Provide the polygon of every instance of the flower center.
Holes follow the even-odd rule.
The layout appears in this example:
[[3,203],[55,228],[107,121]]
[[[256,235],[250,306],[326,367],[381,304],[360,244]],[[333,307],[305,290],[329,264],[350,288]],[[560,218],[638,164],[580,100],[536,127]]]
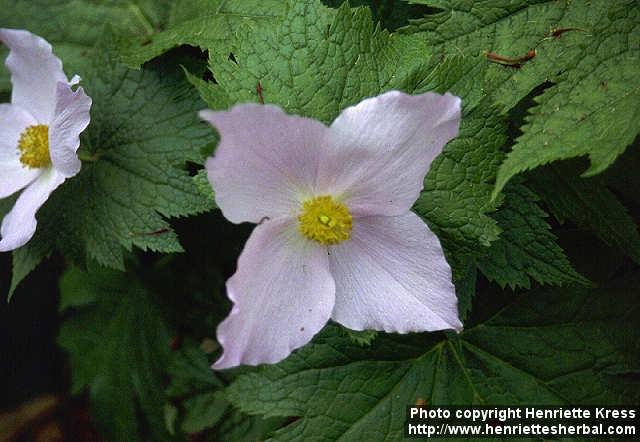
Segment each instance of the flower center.
[[330,196],[319,196],[304,202],[302,208],[302,213],[298,216],[300,232],[309,239],[314,240],[322,244],[337,244],[350,238],[352,227],[352,217],[347,207],[343,204],[336,201]]
[[42,168],[51,165],[51,160],[49,150],[48,129],[48,125],[34,125],[26,128],[19,137],[18,148],[21,154],[20,161],[26,166],[32,168]]

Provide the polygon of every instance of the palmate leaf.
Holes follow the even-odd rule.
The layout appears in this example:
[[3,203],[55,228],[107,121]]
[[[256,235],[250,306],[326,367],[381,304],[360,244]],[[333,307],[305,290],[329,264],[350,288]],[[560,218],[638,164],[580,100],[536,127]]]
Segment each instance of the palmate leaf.
[[[537,98],[539,105],[534,109],[522,136],[500,170],[494,197],[510,178],[518,173],[555,160],[588,155],[592,164],[586,175],[593,175],[607,168],[637,135],[640,127],[635,123],[640,112],[640,82],[635,74],[640,48],[640,29],[637,4],[633,1],[611,2],[603,0],[588,2],[522,0],[509,2],[449,0],[417,0],[413,3],[427,4],[444,10],[417,21],[404,31],[422,36],[443,55],[460,54],[467,59],[467,78],[473,77],[484,93],[489,95],[508,110],[537,86],[545,82],[557,83]],[[490,61],[487,52],[514,59],[510,67]],[[523,55],[535,50],[535,57],[528,59]]]
[[14,252],[14,286],[40,260],[56,248],[79,263],[92,259],[109,268],[124,269],[123,252],[133,247],[162,252],[177,252],[182,250],[177,238],[165,218],[184,216],[203,212],[213,207],[212,200],[200,192],[185,169],[186,161],[201,163],[203,158],[199,150],[214,139],[211,133],[199,120],[196,112],[205,106],[184,80],[182,73],[157,67],[134,71],[114,62],[108,50],[96,50],[94,74],[87,77],[84,86],[93,100],[91,123],[81,138],[81,153],[86,160],[80,173],[60,187],[38,213],[38,228],[34,237],[26,246]]
[[[104,1],[84,0],[0,0],[0,26],[5,27],[26,29],[46,39],[53,45],[55,54],[62,59],[66,73],[70,76],[74,74],[86,76],[86,69],[91,63],[89,56],[90,51],[103,35],[105,23],[109,25],[120,38],[129,38],[150,35],[163,24],[170,0],[110,0]],[[0,70],[0,90],[10,90],[9,74],[4,70]],[[3,61],[7,53],[0,48],[0,57]]]
[[[184,44],[195,46],[204,50],[225,48],[229,46],[233,36],[240,26],[247,25],[259,28],[277,25],[288,10],[288,2],[280,0],[179,0],[172,3],[166,28],[155,34],[142,37],[129,44],[124,45],[122,49],[122,60],[131,67],[137,67],[172,48]],[[417,5],[408,5],[389,0],[382,1],[357,0],[349,2],[353,6],[370,5],[376,21],[380,21],[388,28],[396,28],[407,23],[409,19],[419,17],[428,8]],[[341,0],[325,0],[325,4],[332,7],[338,7],[345,1]]]
[[[556,60],[558,53],[562,53],[564,41],[547,40],[554,28],[559,27],[568,12],[570,2],[550,0],[524,0],[506,1],[484,0],[470,2],[463,0],[410,0],[411,3],[427,5],[442,10],[417,20],[400,32],[417,33],[434,47],[434,51],[444,56],[458,55],[462,57],[466,66],[466,80],[475,82],[475,87],[485,95],[492,95],[495,101],[503,105],[506,112],[534,88],[545,81],[553,81],[564,59]],[[537,55],[517,68],[490,62],[485,54],[491,52],[504,57],[518,58],[539,47]],[[550,69],[552,59],[555,64],[555,70]],[[539,45],[547,43],[543,50]]]
[[405,337],[391,335],[379,337],[366,351],[351,343],[334,327],[329,327],[309,345],[275,366],[267,366],[241,376],[228,389],[228,398],[242,410],[255,415],[301,417],[274,435],[275,440],[396,440],[402,438],[406,407],[421,399],[433,405],[481,404],[485,405],[544,404],[552,405],[591,404],[635,404],[640,398],[638,384],[620,375],[638,368],[637,345],[639,339],[637,314],[638,298],[632,293],[639,280],[637,276],[599,290],[539,290],[516,298],[505,308],[490,318],[456,336],[452,334],[413,335]]
[[640,55],[640,11],[637,7],[637,2],[606,2],[607,6],[590,29],[590,38],[571,52],[573,63],[557,80],[558,84],[548,89],[536,99],[539,105],[533,108],[520,137],[500,169],[497,179],[495,193],[499,192],[510,178],[519,173],[556,160],[588,155],[591,165],[583,175],[592,176],[605,170],[633,141],[640,132],[640,79],[637,74],[638,59]]
[[254,26],[258,28],[276,23],[286,11],[287,2],[276,0],[180,0],[172,3],[171,13],[166,29],[154,35],[147,36],[124,46],[122,50],[122,61],[132,67],[137,67],[171,49],[180,45],[189,45],[199,47],[204,50],[224,47],[228,48],[238,27],[245,25]]
[[327,123],[331,122],[343,108],[356,103],[367,97],[392,89],[413,91],[420,80],[430,72],[424,68],[430,54],[426,45],[412,37],[396,38],[373,23],[370,11],[366,8],[350,9],[347,4],[336,10],[323,6],[319,0],[288,1],[288,13],[278,26],[259,28],[244,26],[237,30],[230,59],[227,47],[220,50],[214,47],[209,50],[210,66],[217,83],[200,84],[204,97],[218,97],[207,102],[214,109],[225,108],[234,103],[260,101],[257,88],[260,83],[264,102],[278,104],[288,112],[312,117]]
[[[468,81],[474,80],[476,86],[503,106],[505,111],[509,110],[537,86],[545,82],[556,82],[561,80],[565,71],[575,67],[575,62],[584,55],[585,45],[594,42],[593,37],[601,17],[614,14],[616,10],[633,4],[632,0],[614,3],[603,0],[595,0],[588,3],[563,0],[526,0],[504,1],[484,0],[470,2],[463,0],[408,0],[412,3],[427,5],[441,10],[414,21],[400,32],[421,35],[441,56],[456,55],[465,59]],[[513,60],[501,64],[487,52]],[[532,58],[526,56],[528,52],[536,50]]]
[[72,392],[77,393],[88,387],[90,394],[92,413],[107,440],[120,441],[131,441],[144,440],[141,423],[134,417],[141,411],[155,441],[169,440],[163,421],[163,373],[168,362],[169,340],[167,328],[153,299],[132,275],[111,271],[92,271],[86,274],[72,267],[61,280],[61,309],[67,312],[70,307],[76,309],[71,316],[63,322],[58,339],[59,344],[69,353],[72,367]]

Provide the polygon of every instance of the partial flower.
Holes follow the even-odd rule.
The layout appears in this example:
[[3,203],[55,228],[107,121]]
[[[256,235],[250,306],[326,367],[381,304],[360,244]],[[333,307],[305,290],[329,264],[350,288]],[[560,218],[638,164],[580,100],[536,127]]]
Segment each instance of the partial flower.
[[33,236],[37,227],[36,213],[54,190],[68,178],[78,174],[81,164],[76,153],[80,143],[79,134],[89,125],[91,101],[80,86],[74,91],[71,87],[79,82],[79,76],[69,81],[63,71],[60,59],[53,55],[51,45],[42,38],[24,30],[0,29],[0,41],[11,50],[5,64],[11,73],[12,95],[10,104],[0,104],[0,200],[21,191],[12,210],[3,218],[0,230],[0,252],[14,250],[26,244]]
[[208,177],[215,191],[217,203],[226,218],[235,223],[258,223],[240,256],[236,273],[227,282],[227,294],[234,304],[231,314],[218,326],[218,339],[225,351],[213,368],[220,369],[246,364],[276,363],[309,341],[331,319],[355,330],[370,329],[401,333],[461,328],[451,272],[439,241],[422,220],[410,210],[420,192],[431,163],[447,143],[459,133],[460,98],[430,93],[414,96],[392,91],[345,109],[329,127],[312,119],[287,114],[273,105],[241,104],[226,112],[202,111],[200,117],[212,124],[221,135],[215,155],[206,162]]

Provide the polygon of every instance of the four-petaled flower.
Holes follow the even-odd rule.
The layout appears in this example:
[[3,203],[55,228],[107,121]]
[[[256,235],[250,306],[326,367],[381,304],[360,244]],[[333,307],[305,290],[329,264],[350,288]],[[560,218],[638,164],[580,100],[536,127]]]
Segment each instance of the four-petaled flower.
[[23,30],[0,29],[0,41],[11,50],[5,64],[11,73],[12,91],[11,104],[0,104],[0,199],[8,197],[23,189],[11,211],[3,218],[0,230],[0,252],[13,250],[26,244],[33,237],[37,224],[35,214],[54,190],[68,178],[79,173],[81,164],[76,154],[80,142],[79,135],[89,125],[91,100],[79,86],[75,92],[71,87],[79,82],[79,76],[69,81],[63,71],[61,61],[53,55],[51,45],[42,38]]
[[234,304],[231,314],[218,327],[218,339],[225,351],[213,367],[219,369],[245,364],[276,363],[309,341],[330,319],[356,330],[371,329],[402,333],[462,328],[451,273],[439,241],[422,220],[410,210],[423,187],[423,180],[433,160],[459,131],[460,98],[430,93],[414,96],[392,91],[348,108],[328,127],[312,119],[285,114],[280,108],[269,105],[241,104],[226,112],[202,111],[200,115],[220,132],[220,142],[214,155],[206,164],[208,176],[216,194],[217,203],[226,218],[235,223],[258,223],[240,256],[236,273],[227,282],[227,294]]

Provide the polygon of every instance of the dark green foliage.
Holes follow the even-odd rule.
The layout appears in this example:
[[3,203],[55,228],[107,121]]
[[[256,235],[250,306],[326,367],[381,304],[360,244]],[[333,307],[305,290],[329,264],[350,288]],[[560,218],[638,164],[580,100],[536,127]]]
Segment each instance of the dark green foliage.
[[561,222],[569,220],[574,222],[583,229],[593,231],[604,243],[622,250],[637,263],[640,263],[640,236],[637,225],[613,192],[608,187],[606,181],[598,177],[590,178],[580,178],[578,169],[575,164],[563,163],[555,163],[541,169],[538,173],[531,175],[532,185],[536,191],[544,200],[553,215]]
[[[96,271],[85,273],[72,267],[61,279],[61,311],[66,312],[73,307],[73,317],[66,320],[60,331],[58,342],[69,353],[73,371],[72,390],[75,394],[89,388],[92,409],[101,430],[109,440],[136,440],[143,437],[143,429],[149,429],[155,440],[169,440],[162,417],[163,396],[162,375],[168,362],[169,342],[168,330],[152,297],[132,276],[114,271]],[[139,413],[144,416],[144,423],[132,418]]]
[[402,439],[406,405],[421,399],[432,405],[459,404],[548,404],[635,404],[640,398],[639,386],[620,374],[637,368],[638,321],[636,317],[639,299],[629,290],[638,284],[638,274],[629,279],[598,290],[538,290],[516,298],[495,315],[469,328],[460,336],[450,334],[434,336],[417,335],[399,339],[391,336],[377,339],[371,348],[363,349],[343,338],[335,328],[328,328],[309,345],[284,362],[240,377],[228,388],[228,398],[245,412],[268,416],[303,416],[276,434],[277,440],[296,440],[312,438],[327,440],[398,440]]
[[[420,400],[434,405],[561,404],[636,405],[640,400],[639,370],[640,196],[639,103],[640,15],[637,1],[501,0],[342,0],[0,1],[0,26],[30,29],[50,41],[69,75],[78,73],[93,102],[91,124],[81,138],[82,172],[55,191],[39,213],[37,234],[24,248],[14,251],[12,283],[6,268],[0,279],[21,297],[19,284],[47,255],[51,257],[41,269],[60,281],[59,314],[61,323],[58,341],[70,360],[72,394],[86,393],[95,425],[106,441],[219,440],[401,440],[406,406]],[[214,372],[209,366],[222,352],[214,330],[232,307],[223,290],[252,227],[231,225],[218,210],[202,162],[214,153],[218,134],[196,116],[205,107],[222,110],[243,102],[260,102],[259,87],[265,102],[330,124],[344,108],[394,88],[412,94],[449,91],[463,98],[461,132],[434,161],[413,208],[439,237],[452,270],[464,332],[399,335],[368,331],[358,332],[330,323],[313,341],[279,364]],[[0,74],[0,93],[9,101],[11,84],[5,71]],[[0,201],[0,218],[12,208],[15,196]],[[40,296],[57,296],[54,288]]]
[[531,279],[543,284],[588,284],[587,280],[575,272],[563,251],[556,243],[556,239],[544,218],[548,215],[538,206],[538,196],[521,184],[515,182],[505,190],[505,204],[496,212],[495,217],[502,232],[499,239],[492,245],[486,256],[479,260],[478,267],[488,279],[497,282],[500,286],[521,287],[529,288]]

